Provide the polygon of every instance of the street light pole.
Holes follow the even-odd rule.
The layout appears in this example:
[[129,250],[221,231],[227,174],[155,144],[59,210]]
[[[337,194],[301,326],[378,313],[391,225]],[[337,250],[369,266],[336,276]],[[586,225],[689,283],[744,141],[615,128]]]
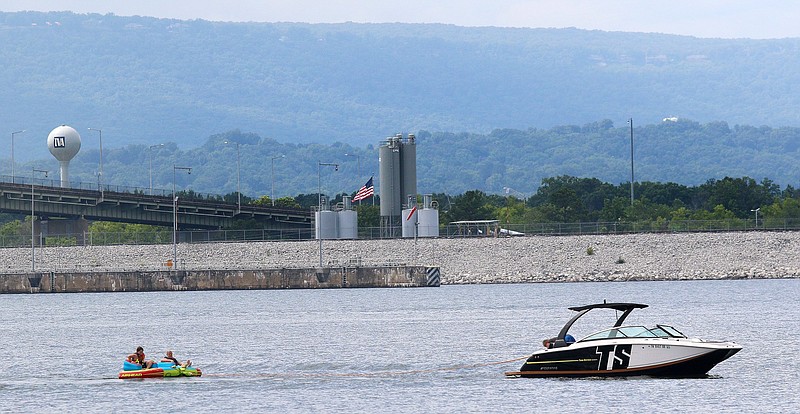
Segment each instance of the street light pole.
[[271,157],[271,182],[272,180],[271,195],[270,195],[272,206],[275,207],[274,186],[275,181],[274,176],[274,160],[278,159],[283,158],[286,156],[284,155],[277,155],[279,156],[275,156]]
[[[361,170],[360,159],[360,155],[356,154],[352,154],[346,153],[345,156],[356,157],[357,159],[357,172],[359,180],[361,179]],[[361,200],[359,200],[359,205],[361,205]]]
[[173,269],[177,270],[177,232],[178,228],[177,211],[177,202],[178,198],[176,196],[176,170],[183,170],[187,171],[187,174],[191,174],[191,167],[184,167],[173,165],[173,190],[172,194],[173,200],[173,219],[174,223],[173,228]]
[[750,209],[752,210],[750,211],[755,213],[755,226],[757,229],[758,225],[758,214],[760,210],[760,206],[759,208],[754,209]]
[[163,142],[162,144],[153,145],[149,146],[148,152],[149,170],[149,185],[150,195],[152,195],[153,191],[152,169],[152,149],[162,147],[164,146]]
[[88,130],[93,131],[97,131],[99,134],[99,146],[100,150],[99,169],[99,178],[98,180],[101,192],[103,191],[102,188],[103,165],[103,158],[102,135],[102,130],[100,129],[92,128],[88,128]]
[[630,125],[631,157],[631,181],[630,186],[631,204],[633,207],[634,199],[634,147],[633,124],[633,120],[631,117],[629,120]]
[[34,226],[35,220],[34,197],[34,176],[36,172],[43,172],[46,178],[49,172],[46,170],[42,170],[32,167],[31,182],[31,253],[32,269],[32,273],[35,273],[35,237]]
[[321,191],[321,166],[333,166],[337,172],[339,165],[335,163],[323,163],[318,161],[318,216],[316,221],[317,233],[317,237],[319,241],[319,268],[321,269],[323,265],[322,235],[322,228],[320,220],[322,216]]
[[14,151],[14,139],[16,134],[20,134],[25,132],[27,130],[22,130],[18,131],[12,132],[11,148],[11,173],[12,183],[14,183],[15,170]]

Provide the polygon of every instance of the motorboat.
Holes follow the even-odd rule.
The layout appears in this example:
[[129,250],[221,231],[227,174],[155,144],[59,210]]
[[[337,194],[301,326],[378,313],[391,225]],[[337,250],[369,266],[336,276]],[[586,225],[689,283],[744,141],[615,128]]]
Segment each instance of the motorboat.
[[[577,312],[564,326],[556,337],[544,341],[544,349],[534,352],[518,371],[504,373],[510,377],[596,377],[644,375],[658,377],[703,377],[715,366],[740,351],[743,347],[733,342],[710,341],[688,337],[670,325],[657,325],[653,327],[622,325],[633,310],[645,308],[649,305],[633,303],[602,303],[568,308]],[[588,312],[596,309],[611,309],[621,313],[612,327],[591,334],[575,342],[569,332],[574,323]]]
[[123,369],[119,374],[119,379],[154,378],[177,377],[182,376],[193,377],[202,375],[202,371],[198,368],[190,366],[186,367],[169,362],[159,362],[155,364],[150,368],[146,369],[142,369],[140,365],[132,363],[128,361],[124,361],[123,365]]

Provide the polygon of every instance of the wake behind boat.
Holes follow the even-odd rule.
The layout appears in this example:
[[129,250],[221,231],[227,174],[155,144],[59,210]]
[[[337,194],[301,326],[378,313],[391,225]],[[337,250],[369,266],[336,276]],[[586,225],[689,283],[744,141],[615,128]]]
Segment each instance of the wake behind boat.
[[[742,347],[734,342],[717,342],[687,337],[672,326],[660,325],[650,328],[643,326],[622,326],[623,322],[633,310],[645,308],[649,305],[630,303],[603,303],[568,308],[579,313],[567,322],[556,337],[545,341],[546,348],[535,352],[528,358],[519,371],[504,373],[510,377],[573,377],[646,375],[660,377],[703,377],[716,365],[740,351]],[[613,327],[594,333],[575,342],[567,332],[578,319],[593,309],[611,309],[622,312]]]

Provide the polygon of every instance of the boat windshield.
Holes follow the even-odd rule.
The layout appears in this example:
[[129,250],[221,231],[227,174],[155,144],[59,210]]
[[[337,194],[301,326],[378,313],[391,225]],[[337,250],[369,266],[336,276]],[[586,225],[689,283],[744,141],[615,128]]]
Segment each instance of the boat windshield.
[[607,329],[590,335],[582,339],[580,342],[604,339],[619,338],[628,338],[632,337],[643,338],[670,337],[686,337],[675,329],[669,326],[657,325],[656,328],[649,329],[643,326],[627,326]]
[[663,325],[657,325],[656,328],[653,328],[652,331],[661,331],[665,333],[664,335],[658,335],[664,337],[669,337],[686,338],[686,336],[675,328],[671,326]]

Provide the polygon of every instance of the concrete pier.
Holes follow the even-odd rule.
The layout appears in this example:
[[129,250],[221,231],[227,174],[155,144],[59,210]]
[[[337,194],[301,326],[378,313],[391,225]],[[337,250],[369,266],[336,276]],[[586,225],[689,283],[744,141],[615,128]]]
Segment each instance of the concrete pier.
[[67,293],[90,292],[133,292],[187,290],[220,290],[348,288],[435,287],[440,285],[439,267],[419,266],[384,266],[376,267],[296,268],[245,270],[130,271],[84,272],[53,272],[0,275],[0,293]]

